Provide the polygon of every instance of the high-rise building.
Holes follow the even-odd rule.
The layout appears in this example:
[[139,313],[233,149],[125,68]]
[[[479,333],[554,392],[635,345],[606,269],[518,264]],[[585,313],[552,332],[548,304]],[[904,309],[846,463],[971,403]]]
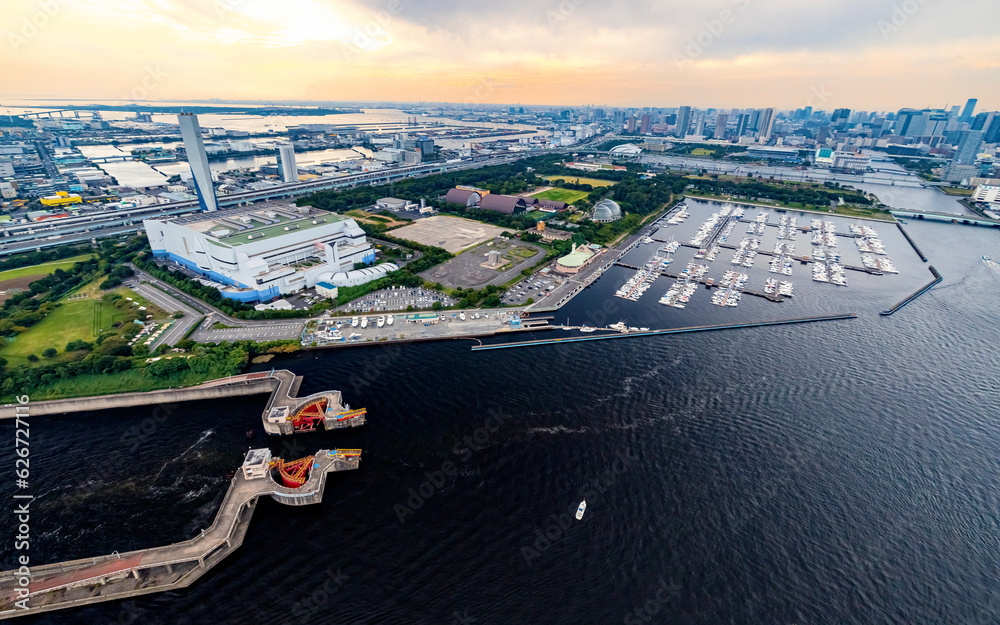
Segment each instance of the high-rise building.
[[282,180],[287,183],[297,182],[299,181],[294,149],[294,145],[290,144],[279,144],[277,148],[277,166]]
[[682,138],[686,136],[691,120],[691,107],[687,106],[683,106],[678,109],[677,116],[677,122],[675,128],[675,135]]
[[991,144],[1000,143],[1000,114],[996,114],[993,118],[989,125],[985,127],[984,141]]
[[641,117],[640,129],[640,133],[645,135],[649,133],[651,129],[652,121],[651,117],[649,113],[643,113]]
[[961,115],[962,119],[968,120],[972,118],[976,107],[978,103],[978,100],[974,98],[969,98]]
[[637,121],[634,116],[630,116],[627,121],[626,132],[629,134],[635,134],[637,129]]
[[847,108],[839,108],[834,110],[831,119],[831,124],[835,126],[846,125],[851,115],[851,110]]
[[982,113],[979,113],[972,121],[970,130],[982,130],[986,131],[990,126],[997,113],[993,112],[986,112]]
[[694,130],[693,134],[699,137],[704,137],[705,133],[705,123],[706,111],[699,111],[695,118]]
[[770,139],[774,122],[774,113],[776,111],[772,108],[767,108],[762,112],[758,126],[758,135],[760,142],[764,143]]
[[178,117],[180,129],[200,206],[203,212],[212,212],[218,210],[218,204],[212,180],[212,174],[207,157],[199,123],[196,115],[189,113],[180,113]]
[[728,114],[722,113],[717,115],[714,133],[714,139],[720,140],[725,138],[726,126],[728,122]]
[[737,138],[741,137],[747,134],[749,128],[750,118],[750,114],[741,114],[738,116],[735,134]]
[[971,131],[971,130],[964,133],[959,143],[954,159],[954,163],[960,165],[970,165],[975,164],[978,153],[983,141],[983,131],[979,130]]

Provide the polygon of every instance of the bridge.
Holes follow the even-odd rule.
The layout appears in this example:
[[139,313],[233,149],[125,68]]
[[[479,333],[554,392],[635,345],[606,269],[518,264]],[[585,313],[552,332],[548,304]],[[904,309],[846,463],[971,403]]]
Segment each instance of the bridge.
[[118,161],[123,161],[134,160],[134,157],[130,154],[124,154],[120,155],[116,155],[101,157],[93,157],[86,159],[94,163],[104,163]]
[[974,225],[1000,228],[1000,220],[996,220],[978,216],[961,215],[906,209],[897,209],[889,211],[893,216],[921,220],[935,221],[969,225]]

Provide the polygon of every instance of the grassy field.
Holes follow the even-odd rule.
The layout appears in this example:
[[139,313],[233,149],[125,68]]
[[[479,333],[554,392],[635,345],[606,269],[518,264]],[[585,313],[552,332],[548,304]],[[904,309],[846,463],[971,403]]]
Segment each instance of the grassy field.
[[[61,305],[41,321],[24,332],[12,338],[0,352],[0,357],[6,358],[11,366],[34,364],[26,358],[32,354],[39,356],[38,364],[63,361],[72,358],[64,353],[66,344],[74,340],[95,341],[100,331],[112,329],[114,323],[124,321],[126,317],[123,312],[99,299],[102,292],[96,285],[103,281],[103,277],[83,287],[72,296],[61,301]],[[130,298],[147,307],[147,314],[153,314],[156,320],[166,320],[170,315],[123,286],[111,291]],[[61,353],[51,360],[40,357],[42,352],[51,346]]]
[[27,277],[41,277],[52,273],[59,269],[68,270],[72,268],[75,263],[87,260],[93,258],[93,254],[87,254],[42,264],[12,269],[4,271],[0,271],[0,283],[11,279]]
[[[57,380],[47,388],[31,392],[31,397],[33,401],[133,392],[144,392],[173,387],[192,386],[213,379],[226,376],[225,372],[211,372],[201,375],[190,370],[165,378],[157,378],[147,374],[144,369],[134,369],[111,374],[92,374]],[[11,401],[12,397],[0,398],[0,401]]]
[[590,192],[557,188],[553,188],[534,195],[536,199],[564,202],[568,204],[573,204],[581,199],[586,198]]
[[[67,343],[78,339],[93,342],[96,338],[96,328],[101,312],[96,305],[99,301],[92,299],[79,299],[64,302],[44,319],[21,334],[9,340],[8,344],[0,351],[0,357],[6,358],[11,366],[30,363],[26,358],[32,354],[41,357],[41,353],[47,348],[52,347],[58,349],[61,354],[52,360],[56,361],[64,359],[63,351]],[[40,358],[40,362],[48,360]]]
[[608,187],[616,184],[614,181],[604,180],[593,178],[559,175],[548,175],[542,177],[550,181],[560,179],[572,184],[588,184],[594,187]]
[[974,194],[975,190],[973,189],[969,189],[950,187],[943,186],[939,189],[946,194],[956,196],[970,196]]
[[711,155],[715,153],[715,151],[704,148],[697,148],[691,151],[691,156],[707,156]]

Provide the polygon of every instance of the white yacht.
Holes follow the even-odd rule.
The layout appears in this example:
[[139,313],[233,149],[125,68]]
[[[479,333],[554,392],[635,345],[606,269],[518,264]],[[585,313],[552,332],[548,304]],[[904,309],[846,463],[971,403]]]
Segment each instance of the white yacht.
[[357,327],[359,323],[358,317],[354,316],[356,317],[352,317],[351,323],[351,327]]
[[586,508],[586,503],[585,498],[579,505],[575,516],[577,520],[581,520],[583,518]]
[[360,325],[362,329],[366,328],[368,325],[368,318],[366,317],[362,317]]
[[386,321],[387,325],[392,326],[394,322],[394,317],[393,315],[389,315],[386,319]]
[[378,320],[377,321],[377,327],[380,328],[384,327],[385,323],[385,316],[379,316]]
[[464,312],[460,312],[459,315],[460,320],[464,321],[466,320],[466,316]]

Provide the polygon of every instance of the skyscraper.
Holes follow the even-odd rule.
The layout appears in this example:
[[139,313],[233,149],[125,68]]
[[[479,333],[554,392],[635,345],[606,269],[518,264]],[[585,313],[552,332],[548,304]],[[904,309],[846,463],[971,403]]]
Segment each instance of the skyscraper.
[[961,115],[964,120],[968,120],[972,118],[975,109],[978,103],[978,100],[974,98],[969,98]]
[[737,121],[736,132],[735,132],[737,139],[745,135],[748,131],[750,120],[750,114],[740,114]]
[[212,180],[212,175],[203,141],[201,135],[201,129],[196,115],[189,113],[180,113],[178,119],[188,161],[192,174],[196,191],[202,211],[209,212],[218,210],[218,204]]
[[637,119],[633,116],[629,116],[627,123],[626,132],[629,134],[635,134],[637,129]]
[[714,133],[714,139],[720,140],[725,138],[726,126],[728,122],[728,114],[722,113],[717,115]]
[[847,125],[849,119],[851,114],[851,110],[847,108],[837,108],[833,113],[831,120],[831,124],[835,126],[843,125]]
[[978,153],[983,141],[983,131],[979,130],[970,131],[965,132],[959,143],[954,159],[954,163],[960,165],[970,165],[975,164]]
[[774,121],[774,114],[775,110],[772,108],[767,108],[762,112],[758,126],[758,135],[760,143],[766,143],[770,139]]
[[706,114],[705,111],[699,111],[696,116],[695,121],[693,134],[699,137],[704,137],[705,133],[705,118]]
[[688,106],[683,106],[678,109],[677,116],[677,121],[674,133],[678,137],[682,138],[686,136],[691,120],[691,108]]
[[290,183],[299,181],[294,149],[293,145],[289,143],[277,145],[277,163],[279,174],[284,182]]
[[985,127],[984,141],[988,143],[1000,143],[1000,115],[995,115],[989,125]]
[[640,130],[640,134],[647,134],[650,132],[652,123],[650,113],[643,113],[641,117]]

